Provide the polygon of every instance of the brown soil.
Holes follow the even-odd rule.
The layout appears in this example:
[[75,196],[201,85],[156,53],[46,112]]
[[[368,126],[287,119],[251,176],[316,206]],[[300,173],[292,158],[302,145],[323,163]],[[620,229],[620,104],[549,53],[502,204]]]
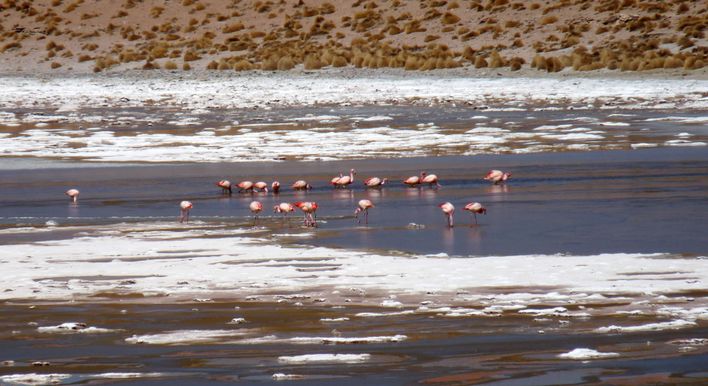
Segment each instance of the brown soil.
[[680,68],[690,70],[708,65],[708,48],[704,32],[708,19],[708,0],[687,1],[587,0],[531,1],[486,0],[477,1],[319,0],[242,1],[236,0],[152,0],[89,1],[44,0],[32,1],[0,0],[0,72],[64,72],[83,73],[132,69],[203,70],[289,70],[296,67],[312,70],[328,67],[404,68],[410,71],[460,67],[523,69],[528,67],[553,73],[569,67],[582,72],[604,68],[626,71]]

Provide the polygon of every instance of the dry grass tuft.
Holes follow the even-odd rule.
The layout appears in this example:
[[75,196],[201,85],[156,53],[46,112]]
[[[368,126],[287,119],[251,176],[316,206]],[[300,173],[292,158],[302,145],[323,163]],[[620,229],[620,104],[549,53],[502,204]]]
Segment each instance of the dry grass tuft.
[[183,59],[185,62],[194,61],[201,59],[201,58],[196,52],[192,51],[186,51],[184,54]]
[[252,64],[248,61],[244,59],[243,59],[236,61],[233,65],[233,70],[238,71],[248,71],[253,69],[254,68]]
[[277,69],[281,71],[289,70],[293,68],[294,68],[295,64],[294,60],[289,56],[284,56],[277,61]]
[[555,23],[558,21],[558,17],[554,15],[549,15],[551,16],[546,16],[541,19],[540,22],[541,25],[546,25]]
[[442,23],[448,25],[454,24],[458,23],[461,19],[460,17],[452,13],[448,12],[447,12],[442,16],[441,21]]

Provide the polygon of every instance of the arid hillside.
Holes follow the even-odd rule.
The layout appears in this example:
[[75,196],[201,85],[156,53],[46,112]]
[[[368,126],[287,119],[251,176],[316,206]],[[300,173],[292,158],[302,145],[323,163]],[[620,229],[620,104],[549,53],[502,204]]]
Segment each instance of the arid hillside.
[[300,65],[307,69],[350,66],[373,68],[397,67],[409,70],[426,70],[466,66],[485,67],[531,68],[552,72],[570,68],[581,72],[606,68],[621,71],[637,71],[666,68],[698,69],[708,65],[708,47],[705,36],[708,12],[708,0],[641,1],[637,0],[565,0],[553,1],[465,0],[413,1],[391,0],[267,0],[263,1],[193,0],[42,0],[32,1],[0,0],[0,73],[63,72],[86,73],[134,69],[203,70],[288,70]]

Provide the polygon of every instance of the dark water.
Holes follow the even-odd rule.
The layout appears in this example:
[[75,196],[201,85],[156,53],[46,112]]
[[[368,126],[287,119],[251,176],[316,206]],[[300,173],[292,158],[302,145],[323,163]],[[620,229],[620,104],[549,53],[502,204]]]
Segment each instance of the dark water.
[[[535,320],[528,318],[443,318],[429,314],[374,318],[355,318],[354,313],[373,310],[354,306],[340,309],[311,305],[304,308],[275,303],[200,303],[167,305],[131,303],[130,299],[122,299],[120,304],[43,305],[30,309],[26,306],[2,306],[3,317],[0,321],[0,359],[14,359],[14,366],[0,366],[0,375],[34,372],[73,374],[64,384],[145,384],[149,385],[252,384],[271,383],[275,373],[304,375],[303,384],[353,385],[468,384],[520,385],[617,384],[679,384],[701,385],[708,379],[705,366],[708,356],[704,345],[687,352],[680,352],[674,339],[707,336],[708,326],[686,330],[616,335],[601,335],[576,331],[617,321],[604,318],[566,322],[551,319]],[[259,335],[274,335],[284,338],[296,336],[330,336],[335,328],[344,336],[378,336],[405,333],[409,339],[399,343],[336,345],[266,344],[197,344],[170,346],[125,343],[124,339],[133,335],[188,328],[201,329],[232,329],[224,323],[238,314],[249,322],[240,328],[259,328]],[[279,363],[277,357],[312,353],[371,354],[371,361],[358,364],[314,364],[300,365]],[[44,326],[78,319],[93,325],[124,330],[106,334],[41,334],[28,321]],[[586,362],[559,359],[556,355],[579,347],[595,347],[621,353],[621,359],[597,360]],[[90,375],[105,372],[161,372],[162,376],[133,380],[90,380]],[[349,321],[331,324],[319,322],[321,317],[352,317]],[[35,361],[47,361],[49,366],[35,367],[30,364]]]
[[[595,254],[609,252],[662,252],[700,254],[708,252],[705,233],[708,225],[708,148],[668,148],[628,151],[399,159],[338,162],[309,162],[222,164],[187,164],[87,167],[79,163],[4,159],[5,165],[33,164],[34,170],[0,170],[0,225],[41,225],[50,220],[61,225],[145,221],[176,218],[179,201],[187,199],[194,203],[193,219],[232,223],[236,226],[252,226],[248,204],[255,199],[262,201],[267,211],[259,223],[280,232],[302,232],[295,215],[288,226],[268,210],[281,201],[313,200],[319,203],[318,217],[321,221],[315,237],[302,241],[320,245],[393,250],[421,253],[446,253],[452,255],[511,255],[537,253]],[[316,188],[306,193],[293,192],[287,187],[278,195],[255,193],[223,196],[213,183],[222,178],[233,180],[279,180],[286,186],[300,178],[310,181]],[[400,180],[421,170],[439,175],[442,185],[439,189],[404,187]],[[357,180],[351,189],[334,189],[327,185],[329,178],[352,167],[358,170]],[[353,217],[356,201],[367,197],[377,206],[370,211],[369,226],[357,225]],[[490,167],[513,171],[512,181],[505,185],[491,185],[481,178]],[[457,207],[455,228],[448,229],[438,204],[449,200]],[[479,225],[461,208],[470,201],[479,201],[488,208],[487,216],[479,216]],[[391,182],[382,189],[364,189],[360,180],[373,175],[390,178]],[[72,186],[82,190],[78,206],[70,204],[62,193]],[[0,242],[8,243],[18,239],[0,235]],[[421,224],[424,229],[409,229],[409,223]]]

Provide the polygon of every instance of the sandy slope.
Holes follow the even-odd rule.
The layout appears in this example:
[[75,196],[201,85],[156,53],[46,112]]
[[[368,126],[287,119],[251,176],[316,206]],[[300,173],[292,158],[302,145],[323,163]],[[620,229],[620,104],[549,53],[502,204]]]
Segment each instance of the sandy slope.
[[[401,67],[412,69],[427,69],[482,65],[511,68],[537,66],[559,70],[558,65],[584,70],[606,67],[632,70],[658,68],[700,68],[707,64],[705,30],[708,1],[587,1],[513,2],[505,0],[474,1],[458,0],[447,1],[353,0],[338,1],[306,0],[257,1],[193,0],[169,1],[45,0],[26,2],[5,0],[0,3],[0,71],[28,73],[61,71],[86,72],[147,67],[239,69],[287,69],[299,64],[314,69],[322,66]],[[533,59],[538,54],[545,57],[544,63]]]

